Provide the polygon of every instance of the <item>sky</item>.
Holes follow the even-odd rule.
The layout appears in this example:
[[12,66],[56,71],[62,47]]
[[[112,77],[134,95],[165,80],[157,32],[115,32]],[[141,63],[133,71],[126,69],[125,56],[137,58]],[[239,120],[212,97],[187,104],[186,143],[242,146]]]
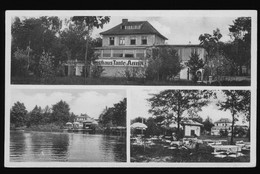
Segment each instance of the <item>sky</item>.
[[[153,115],[147,112],[151,108],[149,103],[148,103],[147,99],[152,97],[153,94],[157,94],[162,90],[150,90],[144,89],[142,90],[138,89],[134,89],[132,90],[131,91],[131,98],[129,102],[131,107],[130,111],[131,113],[129,114],[131,118],[129,119],[133,119],[139,117],[148,118],[152,116]],[[198,115],[203,118],[204,121],[208,116],[212,119],[213,123],[221,118],[227,118],[232,119],[230,110],[225,111],[221,111],[216,104],[219,101],[224,101],[224,97],[220,90],[217,93],[217,99],[210,99],[210,104],[206,106],[202,107],[202,111],[198,112]],[[237,124],[244,124],[242,121],[244,120],[240,118]],[[244,117],[239,117],[242,118]]]
[[157,30],[168,39],[165,43],[172,44],[200,44],[198,39],[200,35],[206,33],[213,34],[213,30],[219,28],[222,35],[221,41],[226,41],[230,40],[229,31],[229,25],[232,25],[236,17],[194,17],[188,16],[181,17],[177,16],[177,17],[172,16],[154,17],[132,16],[111,16],[111,21],[107,24],[105,24],[103,29],[95,29],[92,34],[93,37],[98,37],[100,32],[105,31],[121,23],[123,19],[128,19],[128,21],[146,21],[150,22],[153,26]]
[[104,11],[74,11],[70,12],[62,11],[41,11],[23,12],[17,13],[20,18],[29,17],[37,17],[46,15],[53,16],[58,16],[61,20],[67,19],[73,16],[110,16],[110,22],[104,25],[103,29],[94,29],[91,37],[100,37],[99,33],[107,30],[121,23],[123,19],[127,19],[130,21],[147,21],[151,23],[161,34],[169,39],[165,43],[172,44],[200,44],[198,39],[201,34],[207,33],[212,34],[214,29],[219,28],[221,33],[223,36],[220,40],[224,42],[230,40],[229,31],[229,25],[232,25],[234,20],[239,17],[244,16],[249,16],[252,14],[246,10],[242,11],[225,11],[213,10],[209,11],[203,10],[199,11],[179,10],[165,11],[161,10],[149,11],[151,10],[143,11],[138,10],[134,11],[130,11],[124,10],[120,11],[112,10]]
[[119,89],[115,90],[105,89],[89,90],[79,89],[75,90],[71,89],[58,89],[60,90],[54,89],[13,89],[11,93],[11,108],[15,102],[19,101],[23,103],[28,111],[30,111],[37,105],[43,108],[48,105],[50,107],[55,104],[61,100],[65,101],[69,104],[70,108],[70,112],[72,112],[77,115],[83,114],[87,114],[91,117],[97,119],[106,106],[111,108],[115,104],[119,102],[127,96],[125,90],[121,90]]

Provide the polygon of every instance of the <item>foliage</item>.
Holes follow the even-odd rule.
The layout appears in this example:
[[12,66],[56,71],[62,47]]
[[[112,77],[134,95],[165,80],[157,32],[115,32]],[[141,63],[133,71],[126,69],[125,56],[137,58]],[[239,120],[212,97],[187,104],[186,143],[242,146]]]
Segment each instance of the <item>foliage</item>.
[[157,94],[153,94],[153,97],[149,98],[148,101],[150,103],[151,107],[152,108],[148,111],[151,113],[156,117],[163,117],[163,120],[167,123],[173,122],[177,123],[177,133],[180,133],[180,124],[183,118],[183,112],[191,108],[193,108],[197,110],[198,111],[204,106],[207,104],[207,100],[211,95],[205,91],[193,90],[165,90]]
[[192,80],[195,82],[197,82],[198,78],[197,73],[198,70],[204,67],[204,63],[202,59],[200,59],[199,54],[195,53],[197,52],[193,53],[192,51],[189,61],[187,63],[188,68],[189,66],[190,72],[192,75]]
[[245,105],[250,105],[249,101],[246,96],[249,94],[246,90],[223,90],[223,92],[225,96],[225,100],[223,101],[218,102],[219,109],[222,110],[227,111],[225,110],[230,110],[230,111],[232,115],[232,119],[231,134],[231,144],[233,144],[234,132],[234,126],[238,116],[239,116],[239,113],[244,113],[246,108]]
[[209,132],[211,131],[211,129],[214,125],[211,118],[208,116],[207,117],[205,120],[204,122],[203,120],[203,129]]
[[32,125],[38,125],[38,124],[42,123],[44,117],[43,116],[45,115],[43,115],[41,107],[39,107],[36,105],[34,109],[29,113],[29,118],[30,118],[27,125],[28,127]]
[[85,47],[85,55],[84,57],[86,70],[85,68],[85,73],[86,77],[88,72],[89,73],[91,72],[87,69],[90,68],[91,57],[87,54],[89,54],[89,51],[88,51],[90,39],[89,40],[90,31],[91,33],[94,28],[103,28],[104,25],[110,21],[110,17],[108,16],[73,16],[71,19],[71,21],[75,23],[76,28],[80,30],[83,37],[81,37],[81,39],[85,39],[86,46]]
[[106,127],[119,126],[126,126],[126,98],[123,99],[123,100],[118,103],[114,104],[114,106],[109,108],[107,108],[100,114],[99,118],[100,124],[101,124]]
[[47,53],[43,53],[43,55],[41,57],[39,64],[39,69],[40,75],[43,79],[45,83],[48,83],[53,81],[55,77],[55,72],[53,64],[53,58],[55,58]]
[[15,49],[30,50],[30,61],[28,65],[30,69],[34,74],[38,75],[38,67],[39,61],[43,52],[44,51],[48,53],[52,53],[55,57],[57,61],[59,60],[61,55],[60,46],[58,41],[58,35],[61,28],[62,24],[61,20],[57,17],[53,16],[47,17],[48,16],[44,16],[37,18],[26,18],[22,20],[16,16],[14,20],[11,27],[12,41],[12,54],[11,58],[14,59],[14,55]]
[[220,135],[220,137],[227,137],[228,136],[228,132],[227,129],[222,130],[224,129],[220,129],[219,133]]
[[18,49],[14,52],[13,57],[11,60],[11,70],[12,76],[24,76],[28,75],[28,57],[29,59],[28,52],[25,50],[24,50],[17,48]]
[[98,65],[98,64],[94,59],[93,64],[91,67],[91,76],[94,78],[100,78],[104,70],[104,68],[103,67]]
[[149,60],[148,65],[146,69],[146,78],[150,80],[154,80],[155,79],[160,80],[164,80],[166,81],[172,79],[176,76],[177,76],[181,69],[182,69],[181,60],[180,60],[176,50],[172,48],[164,47],[160,47],[152,50],[152,58],[148,59]]
[[65,123],[69,121],[70,114],[69,112],[70,110],[69,106],[66,102],[61,100],[62,101],[60,101],[54,105],[52,107],[52,114],[51,118],[52,122],[57,123],[59,125],[65,125]]
[[153,117],[149,117],[146,122],[147,128],[145,131],[145,135],[148,136],[149,134],[149,136],[153,135],[151,136],[155,135],[159,136],[162,132],[162,129],[158,126],[156,121],[155,121]]
[[22,102],[21,104],[18,100],[15,104],[14,102],[14,106],[12,106],[10,113],[10,123],[14,125],[16,126],[14,127],[18,127],[25,126],[27,119],[27,112],[26,108]]

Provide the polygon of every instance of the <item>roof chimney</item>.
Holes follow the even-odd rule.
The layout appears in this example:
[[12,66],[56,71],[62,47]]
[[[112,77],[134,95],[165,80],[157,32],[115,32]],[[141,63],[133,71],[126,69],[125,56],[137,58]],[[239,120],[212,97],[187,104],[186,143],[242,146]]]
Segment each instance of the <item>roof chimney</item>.
[[128,19],[122,19],[122,23],[127,23],[128,21]]

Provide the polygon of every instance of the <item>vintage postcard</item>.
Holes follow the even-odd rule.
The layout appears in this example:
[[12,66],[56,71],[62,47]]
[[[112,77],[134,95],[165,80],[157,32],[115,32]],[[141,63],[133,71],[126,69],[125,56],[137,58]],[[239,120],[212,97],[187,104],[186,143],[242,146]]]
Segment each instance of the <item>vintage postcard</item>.
[[6,17],[5,96],[5,167],[12,167],[254,167],[256,163],[256,141],[257,51],[257,11],[249,10],[111,10],[83,10],[79,11],[47,10],[40,11],[34,10],[6,10]]

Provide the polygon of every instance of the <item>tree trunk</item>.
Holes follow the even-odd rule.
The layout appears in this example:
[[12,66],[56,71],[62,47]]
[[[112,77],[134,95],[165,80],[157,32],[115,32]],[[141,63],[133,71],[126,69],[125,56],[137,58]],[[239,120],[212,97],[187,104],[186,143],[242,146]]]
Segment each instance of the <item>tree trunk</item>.
[[87,79],[88,69],[87,55],[88,53],[88,39],[89,31],[89,27],[87,26],[88,27],[87,31],[86,44],[85,59],[85,75],[84,73],[85,77],[85,85],[87,81],[86,77]]
[[233,145],[234,144],[233,140],[234,136],[234,124],[235,122],[234,113],[232,110],[232,121],[231,134],[231,140],[230,144]]

